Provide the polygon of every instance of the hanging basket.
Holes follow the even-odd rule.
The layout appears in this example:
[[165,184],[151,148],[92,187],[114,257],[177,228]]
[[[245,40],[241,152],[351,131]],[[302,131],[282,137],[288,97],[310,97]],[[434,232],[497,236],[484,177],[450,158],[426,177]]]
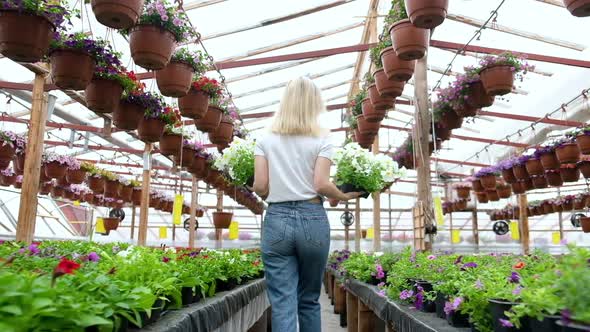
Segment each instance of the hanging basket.
[[385,109],[381,110],[378,110],[374,108],[369,98],[365,98],[362,102],[362,113],[367,122],[380,122],[384,119],[386,114],[386,110]]
[[75,50],[57,50],[51,53],[50,58],[51,69],[50,72],[51,77],[55,85],[64,90],[85,90],[92,80],[95,68],[95,60],[87,53]]
[[[66,187],[68,187],[72,184],[67,180],[67,176],[62,177],[57,179],[57,184],[65,188]],[[67,175],[67,172],[66,173]]]
[[166,67],[160,70],[156,71],[156,81],[159,89],[163,96],[178,98],[186,96],[190,89],[194,72],[194,69],[188,64],[180,62],[170,62]]
[[119,224],[122,221],[118,218],[103,218],[103,223],[104,227],[107,232],[107,233],[118,228]]
[[580,176],[580,170],[577,169],[577,167],[569,168],[571,167],[563,167],[561,168],[560,169],[560,175],[564,183],[565,182],[576,182],[579,180]]
[[467,104],[468,104],[472,107],[477,109],[492,106],[495,100],[495,96],[487,93],[480,79],[479,80],[471,84],[469,88],[469,96],[467,100]]
[[128,131],[136,130],[137,129],[142,118],[143,118],[144,112],[140,105],[121,100],[118,107],[115,108],[113,115],[113,123],[117,128]]
[[503,169],[501,172],[503,178],[506,183],[512,184],[516,182],[517,180],[513,173],[513,169],[512,167],[508,169]]
[[85,92],[85,96],[88,108],[96,113],[106,114],[107,113],[112,113],[119,106],[121,97],[123,93],[123,87],[116,80],[100,79],[94,78],[86,88]]
[[533,158],[526,161],[525,166],[526,169],[528,174],[532,176],[540,176],[544,175],[544,169],[542,165],[540,160],[538,159]]
[[91,3],[92,9],[97,20],[97,21],[106,26],[115,29],[128,29],[136,24],[143,11],[144,0],[92,0]]
[[131,202],[132,200],[133,188],[134,187],[130,186],[121,185],[118,193],[119,198],[125,202]]
[[378,134],[381,123],[379,122],[369,122],[365,119],[363,115],[359,115],[356,117],[358,125],[358,129],[361,134],[374,135]]
[[405,19],[395,23],[391,26],[389,31],[391,36],[393,48],[400,59],[408,61],[415,60],[423,58],[428,47],[429,37],[429,30],[418,28],[411,23],[409,19]]
[[192,161],[192,164],[189,170],[191,174],[192,174],[196,177],[202,179],[206,177],[207,175],[207,161],[205,158],[198,155],[195,155]]
[[489,190],[495,190],[496,188],[496,176],[493,174],[488,174],[490,175],[481,176],[480,179],[482,185],[484,189]]
[[559,160],[558,160],[554,151],[544,153],[540,156],[540,160],[543,167],[546,170],[558,169],[560,166]]
[[7,187],[12,185],[15,184],[17,176],[18,175],[14,174],[9,176],[5,175],[0,175],[0,185]]
[[170,155],[174,156],[178,156],[182,147],[182,143],[183,139],[182,135],[178,134],[172,134],[164,133],[161,137],[159,141],[159,150],[162,155],[170,156]]
[[212,132],[217,129],[221,121],[222,115],[222,111],[218,106],[209,105],[208,109],[204,116],[200,119],[195,120],[195,124],[198,130],[205,132]]
[[45,174],[48,178],[52,178],[59,179],[64,177],[66,173],[67,169],[67,166],[56,161],[51,161],[53,162],[46,163],[44,166]]
[[11,144],[5,143],[1,143],[3,144],[0,148],[0,169],[4,169],[8,167],[8,166],[15,156],[15,149]]
[[486,190],[486,195],[487,193],[488,200],[493,202],[501,200],[500,199],[500,197],[497,191],[497,190],[493,189],[495,190]]
[[104,196],[107,197],[114,198],[118,197],[119,191],[122,186],[122,185],[119,181],[106,179],[104,182]]
[[55,27],[46,17],[22,13],[16,10],[0,10],[0,53],[9,58],[17,62],[21,62],[32,63],[40,61],[48,51],[51,40],[55,31]]
[[134,26],[130,31],[129,39],[131,54],[135,64],[149,70],[159,70],[164,68],[170,61],[173,51],[176,46],[176,40],[174,34],[164,29],[155,26],[142,24]]
[[383,69],[379,69],[373,73],[375,80],[376,86],[378,91],[381,96],[394,99],[402,95],[404,89],[405,83],[404,81],[393,81],[388,79]]
[[365,148],[369,148],[373,143],[375,138],[375,134],[371,134],[361,133],[357,128],[355,131],[355,135],[356,141],[361,147]]
[[394,47],[388,47],[383,49],[380,54],[383,65],[383,68],[388,79],[395,81],[407,82],[413,76],[415,68],[415,60],[406,61],[399,58],[393,48]]
[[394,98],[388,97],[382,97],[379,93],[375,84],[371,84],[368,88],[368,93],[372,106],[377,110],[386,110],[395,108],[395,103]]
[[590,155],[590,135],[586,135],[582,134],[576,137],[576,142],[578,146],[581,153],[585,155]]
[[548,183],[547,180],[544,175],[539,175],[531,176],[531,179],[533,183],[534,188],[537,189],[543,189],[548,187]]
[[572,15],[578,17],[583,17],[590,16],[590,0],[563,0],[565,6]]
[[42,195],[47,195],[51,192],[52,184],[53,183],[47,182],[41,182],[39,186],[39,194]]
[[51,188],[51,193],[52,197],[56,198],[60,198],[64,196],[65,193],[63,188],[58,186],[55,186]]
[[521,194],[525,193],[526,189],[523,184],[522,182],[518,181],[517,182],[511,183],[512,192],[515,194]]
[[213,212],[213,222],[215,226],[215,228],[219,229],[223,228],[227,229],[230,225],[233,217],[233,213],[229,212]]
[[100,177],[93,176],[89,176],[87,179],[87,184],[88,186],[94,193],[96,195],[102,194],[104,191],[104,185],[105,181],[104,178]]
[[439,123],[443,126],[451,130],[453,129],[457,129],[462,127],[463,119],[462,117],[458,116],[456,112],[450,111],[449,111],[442,113]]
[[86,178],[86,171],[85,171],[81,169],[76,169],[78,170],[67,170],[66,177],[66,179],[69,183],[74,184],[80,184],[84,182]]
[[213,144],[220,145],[227,145],[232,141],[233,137],[233,131],[234,127],[232,119],[222,119],[219,125],[215,131],[208,133],[209,139]]
[[154,143],[159,141],[163,133],[165,125],[165,122],[159,119],[149,119],[142,117],[139,123],[138,129],[137,130],[139,139],[145,143]]
[[442,24],[446,17],[448,8],[448,0],[405,0],[405,7],[409,18],[414,26],[425,29],[432,29]]
[[563,180],[560,174],[560,170],[549,170],[545,172],[545,176],[549,185],[553,187],[559,187],[563,185]]
[[514,165],[513,168],[513,172],[515,176],[518,180],[526,180],[530,179],[530,176],[527,171],[525,165]]
[[496,191],[499,197],[499,198],[504,199],[509,198],[512,194],[511,186],[499,186],[501,187],[497,187]]
[[471,188],[467,187],[458,187],[457,189],[456,187],[457,196],[462,199],[467,199],[471,196],[470,195]]
[[557,158],[561,164],[566,164],[577,163],[580,159],[580,149],[576,143],[565,143],[555,149],[555,151]]
[[182,159],[181,161],[178,154],[175,158],[175,161],[176,159],[178,165],[182,165],[182,167],[184,167],[188,169],[191,168],[195,159],[195,151],[192,149],[188,147],[183,147],[182,150]]
[[183,97],[178,99],[179,109],[182,115],[194,119],[199,119],[203,117],[207,111],[209,106],[209,95],[201,91],[190,89],[187,95]]
[[[23,153],[14,154],[13,163],[15,173],[19,175],[23,175],[24,173],[25,155],[24,151]],[[2,148],[0,148],[1,152]]]
[[476,195],[478,202],[484,204],[489,202],[489,200],[488,196],[486,192],[476,192]]
[[512,91],[514,82],[514,72],[512,71],[510,66],[499,65],[497,66],[488,67],[482,70],[480,74],[480,78],[487,94],[494,96],[499,95],[504,95],[509,93]]
[[134,188],[132,194],[132,203],[134,206],[138,206],[141,205],[141,201],[142,191],[143,190]]
[[590,178],[590,161],[583,160],[583,161],[578,162],[577,167],[581,172],[584,178],[586,179]]
[[484,192],[485,190],[485,189],[482,185],[480,179],[475,179],[471,182],[473,190],[476,192]]
[[479,109],[473,107],[467,103],[465,103],[461,106],[456,108],[452,108],[457,115],[458,116],[462,118],[467,117],[474,117],[478,115]]

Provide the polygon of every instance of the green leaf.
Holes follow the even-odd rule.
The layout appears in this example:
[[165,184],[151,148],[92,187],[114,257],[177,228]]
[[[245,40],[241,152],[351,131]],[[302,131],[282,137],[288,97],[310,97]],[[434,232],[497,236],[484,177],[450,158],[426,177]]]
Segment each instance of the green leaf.
[[53,304],[53,301],[51,299],[47,298],[36,298],[32,301],[32,305],[33,309],[37,310],[51,305]]
[[78,325],[85,327],[103,325],[112,325],[112,321],[111,321],[99,316],[91,314],[87,314],[79,317],[77,320]]
[[0,308],[0,312],[4,312],[12,314],[19,316],[23,314],[22,308],[16,305],[6,305],[1,307]]

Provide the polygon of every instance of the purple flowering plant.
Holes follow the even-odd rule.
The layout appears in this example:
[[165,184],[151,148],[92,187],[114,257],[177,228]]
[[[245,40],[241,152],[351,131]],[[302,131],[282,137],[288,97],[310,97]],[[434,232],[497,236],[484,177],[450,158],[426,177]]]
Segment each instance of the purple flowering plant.
[[516,54],[509,52],[505,52],[496,56],[492,55],[485,56],[479,63],[478,73],[488,68],[499,66],[509,66],[512,72],[516,75],[517,79],[521,81],[523,80],[523,75],[534,69],[534,66],[527,63],[526,58],[522,55]]
[[66,28],[64,23],[68,23],[69,27],[72,25],[71,20],[72,16],[79,16],[79,10],[70,10],[65,7],[68,1],[58,0],[6,0],[2,2],[0,10],[15,10],[20,13],[41,16],[47,18],[57,30],[65,30]]
[[0,130],[0,141],[2,141],[2,146],[6,145],[7,144],[14,148],[16,149],[14,150],[20,149],[18,148],[24,149],[25,142],[24,141],[24,137],[19,135],[12,131],[6,130]]
[[208,67],[205,62],[207,55],[202,52],[198,50],[193,52],[185,48],[180,48],[172,55],[171,62],[177,62],[186,64],[190,66],[194,71],[195,75],[199,76],[203,74],[207,71]]
[[474,175],[476,178],[480,178],[482,177],[491,175],[498,176],[500,175],[500,171],[497,166],[493,166],[489,167],[486,167],[481,169]]

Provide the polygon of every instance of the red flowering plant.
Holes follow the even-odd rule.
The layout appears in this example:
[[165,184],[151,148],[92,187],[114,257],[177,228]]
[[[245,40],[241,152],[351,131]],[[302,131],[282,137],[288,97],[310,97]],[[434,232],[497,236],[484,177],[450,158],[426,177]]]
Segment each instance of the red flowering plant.
[[207,94],[211,99],[215,99],[219,97],[222,93],[222,89],[220,84],[217,80],[209,78],[205,76],[202,76],[193,81],[191,88],[196,91],[201,91]]

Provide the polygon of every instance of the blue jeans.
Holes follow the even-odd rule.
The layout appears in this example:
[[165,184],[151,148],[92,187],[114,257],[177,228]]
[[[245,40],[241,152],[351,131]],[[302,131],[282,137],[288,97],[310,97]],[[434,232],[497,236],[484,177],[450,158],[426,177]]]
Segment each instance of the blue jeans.
[[271,203],[264,219],[262,235],[262,259],[264,263],[267,286],[267,291],[272,308],[272,330],[279,332],[297,332],[297,321],[301,332],[321,332],[321,311],[319,301],[321,286],[330,246],[330,227],[326,212],[322,205],[305,201],[299,202]]

